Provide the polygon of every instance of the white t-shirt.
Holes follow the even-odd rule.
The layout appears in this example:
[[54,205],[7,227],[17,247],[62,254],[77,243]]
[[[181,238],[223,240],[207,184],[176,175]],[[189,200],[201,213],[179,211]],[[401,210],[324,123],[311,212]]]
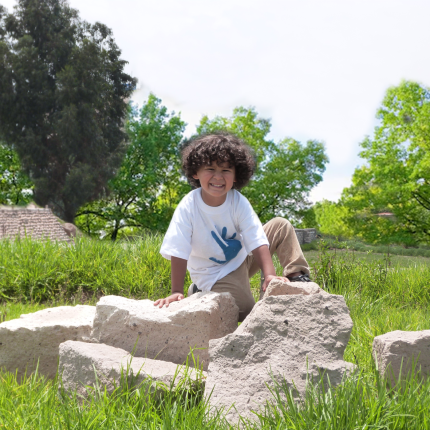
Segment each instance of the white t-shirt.
[[192,191],[182,199],[175,211],[163,241],[160,252],[163,257],[170,260],[172,256],[187,260],[187,266],[192,280],[201,291],[209,291],[216,282],[239,267],[251,251],[263,245],[269,245],[261,223],[248,200],[236,190],[230,190],[227,194],[226,200],[221,206],[213,207],[205,204],[201,196],[201,187]]

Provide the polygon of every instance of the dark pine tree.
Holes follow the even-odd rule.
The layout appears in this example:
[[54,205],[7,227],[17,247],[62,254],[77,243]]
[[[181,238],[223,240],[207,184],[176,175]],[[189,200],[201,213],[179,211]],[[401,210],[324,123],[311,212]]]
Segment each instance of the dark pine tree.
[[77,11],[70,8],[66,0],[19,0],[12,15],[0,5],[0,139],[18,152],[22,167],[34,183],[34,200],[40,205],[49,205],[57,215],[66,221],[73,222],[77,209],[85,203],[95,200],[105,192],[107,181],[115,175],[124,154],[126,136],[123,127],[127,111],[127,101],[136,85],[136,80],[124,72],[126,61],[120,59],[121,52],[115,43],[111,30],[101,23],[89,24],[80,19]]

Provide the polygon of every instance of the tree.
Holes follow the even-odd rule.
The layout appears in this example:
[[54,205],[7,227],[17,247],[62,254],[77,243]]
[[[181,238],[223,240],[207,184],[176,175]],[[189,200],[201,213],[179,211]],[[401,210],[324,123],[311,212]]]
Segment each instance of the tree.
[[32,191],[33,185],[27,176],[22,172],[20,163],[17,154],[11,149],[0,142],[0,204],[5,205],[24,205],[30,202],[32,198]]
[[120,59],[121,52],[115,43],[110,29],[99,23],[92,25],[80,20],[77,11],[70,8],[65,0],[19,0],[13,14],[7,14],[4,8],[0,7],[0,136],[5,143],[16,150],[23,168],[34,184],[34,201],[43,206],[48,204],[59,217],[68,222],[73,222],[76,211],[84,202],[93,201],[105,192],[107,180],[114,176],[121,162],[125,149],[125,134],[123,126],[127,111],[127,99],[135,88],[136,80],[124,73],[125,61]]
[[242,192],[250,201],[261,221],[265,222],[276,216],[285,216],[295,223],[299,223],[310,204],[307,200],[310,190],[320,182],[328,160],[322,143],[311,139],[304,145],[291,138],[285,138],[276,144],[268,138],[271,126],[270,120],[260,118],[254,108],[237,107],[230,118],[217,116],[211,120],[205,115],[197,128],[197,133],[208,133],[216,131],[226,131],[231,132],[241,138],[251,146],[255,152],[258,164],[258,168],[252,181]]
[[347,208],[339,203],[332,202],[325,199],[323,201],[315,203],[314,208],[315,216],[319,231],[322,233],[338,237],[351,237],[353,234],[352,230],[347,223],[347,219],[349,214]]
[[[375,242],[398,242],[411,244],[430,240],[430,90],[417,83],[404,81],[398,86],[389,89],[377,114],[379,123],[375,128],[373,136],[365,138],[361,144],[362,150],[359,155],[366,161],[365,165],[357,168],[353,176],[353,185],[343,191],[342,202],[355,215],[348,221],[354,230],[366,239]],[[389,218],[379,215],[383,213],[393,213]]]
[[135,108],[131,112],[126,127],[130,142],[126,155],[117,175],[109,183],[110,193],[108,197],[82,207],[77,214],[77,223],[82,230],[88,233],[104,231],[112,240],[116,239],[121,229],[129,232],[135,229],[166,230],[178,202],[189,190],[189,186],[181,175],[181,167],[179,149],[180,144],[186,124],[173,112],[169,113],[166,107],[161,105],[161,101],[151,94],[139,113]]

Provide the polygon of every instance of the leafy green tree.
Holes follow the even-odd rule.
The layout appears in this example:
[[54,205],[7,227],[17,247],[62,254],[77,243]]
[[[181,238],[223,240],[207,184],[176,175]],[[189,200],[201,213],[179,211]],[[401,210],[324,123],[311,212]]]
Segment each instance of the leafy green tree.
[[260,219],[265,222],[276,216],[284,216],[294,223],[299,224],[310,204],[307,200],[310,190],[316,186],[321,180],[328,158],[324,150],[324,145],[320,142],[313,140],[303,144],[291,138],[285,138],[277,143],[268,138],[271,127],[270,121],[259,117],[254,108],[237,107],[230,118],[217,116],[211,120],[205,115],[197,128],[197,133],[208,133],[218,131],[229,131],[241,138],[251,146],[255,152],[258,164],[258,168],[252,182],[241,191],[250,201]]
[[185,179],[181,177],[181,167],[179,149],[180,144],[186,124],[174,112],[170,113],[153,94],[148,99],[139,112],[135,109],[131,111],[126,127],[130,142],[127,152],[117,175],[109,183],[110,193],[106,198],[84,206],[79,210],[76,220],[79,227],[87,233],[98,233],[103,230],[112,240],[116,239],[121,231],[131,233],[137,229],[162,230],[167,229],[174,210],[180,200],[190,189]]
[[316,214],[315,216],[314,206],[305,209],[299,212],[299,221],[295,222],[294,228],[295,227],[300,229],[309,228],[319,228],[318,224],[316,220]]
[[[348,221],[356,233],[373,242],[396,242],[409,244],[430,241],[430,90],[417,83],[404,81],[398,86],[389,89],[377,114],[379,122],[375,129],[372,137],[368,137],[361,143],[362,149],[360,155],[366,162],[364,166],[357,168],[353,176],[353,185],[343,191],[342,202],[354,214]],[[380,213],[393,213],[390,217],[381,216]]]
[[13,150],[0,142],[0,204],[7,205],[24,205],[30,202],[32,198],[32,191],[33,185],[27,176],[22,171],[18,156]]
[[337,237],[351,237],[354,233],[347,223],[347,219],[349,215],[348,209],[344,206],[342,204],[329,201],[324,199],[323,201],[315,203],[314,207],[313,207],[318,228],[320,232]]
[[121,52],[115,43],[111,30],[99,23],[92,25],[81,21],[76,10],[70,8],[66,0],[18,0],[14,13],[10,14],[0,5],[0,136],[5,143],[16,150],[23,168],[34,184],[34,201],[40,205],[49,205],[60,218],[73,223],[76,211],[83,203],[97,199],[105,191],[107,182],[116,172],[121,162],[125,149],[125,135],[123,125],[127,112],[127,100],[135,87],[136,80],[124,73],[125,60],[120,59]]

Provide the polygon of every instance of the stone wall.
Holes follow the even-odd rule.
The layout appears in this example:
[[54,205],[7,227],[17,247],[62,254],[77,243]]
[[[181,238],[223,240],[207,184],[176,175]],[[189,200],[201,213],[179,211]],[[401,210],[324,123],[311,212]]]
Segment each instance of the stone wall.
[[310,243],[316,239],[316,229],[314,228],[308,228],[306,229],[295,229],[295,230],[299,243],[302,244]]

